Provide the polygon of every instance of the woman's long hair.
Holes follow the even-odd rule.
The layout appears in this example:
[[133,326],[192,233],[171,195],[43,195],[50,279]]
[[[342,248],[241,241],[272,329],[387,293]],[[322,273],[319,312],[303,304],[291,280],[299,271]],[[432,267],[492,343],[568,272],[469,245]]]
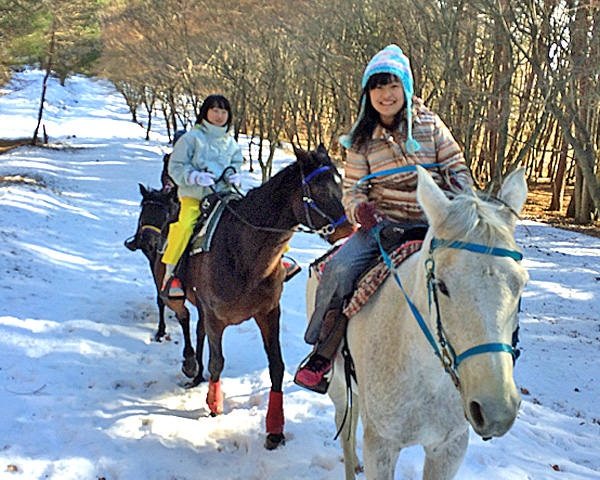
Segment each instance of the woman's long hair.
[[207,113],[209,109],[214,108],[220,108],[226,110],[228,113],[228,117],[227,121],[225,125],[228,132],[232,125],[232,113],[230,103],[228,99],[224,96],[219,94],[212,94],[207,97],[203,102],[200,109],[196,119],[196,124],[200,124],[203,120],[207,120]]
[[[400,78],[390,73],[379,73],[371,76],[362,92],[359,104],[359,116],[361,108],[364,104],[362,115],[352,133],[351,140],[353,147],[359,149],[370,140],[376,127],[380,122],[380,116],[371,103],[369,92],[377,87],[386,85],[393,82],[401,82]],[[386,128],[396,129],[400,124],[405,112],[406,99],[404,105],[396,115],[394,119],[393,125],[386,125]]]

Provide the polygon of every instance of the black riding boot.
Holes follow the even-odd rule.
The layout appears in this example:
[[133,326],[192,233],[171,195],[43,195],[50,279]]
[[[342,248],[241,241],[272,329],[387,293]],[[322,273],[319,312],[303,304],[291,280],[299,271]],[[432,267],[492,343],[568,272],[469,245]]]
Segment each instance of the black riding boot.
[[134,251],[138,249],[139,248],[137,238],[137,234],[129,238],[124,241],[124,246],[130,250],[130,251]]

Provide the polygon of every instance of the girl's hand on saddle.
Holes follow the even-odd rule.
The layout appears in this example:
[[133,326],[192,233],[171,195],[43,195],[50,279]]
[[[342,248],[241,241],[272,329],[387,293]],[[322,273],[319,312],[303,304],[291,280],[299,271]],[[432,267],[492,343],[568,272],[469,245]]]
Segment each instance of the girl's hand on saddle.
[[242,177],[240,173],[234,172],[235,173],[231,173],[226,176],[226,181],[231,185],[239,187],[241,184],[241,179]]
[[374,202],[365,202],[358,205],[356,209],[355,216],[358,221],[361,225],[361,229],[366,232],[370,231],[373,227],[384,220],[384,216],[377,208]]
[[192,170],[188,175],[187,180],[188,184],[193,185],[198,185],[203,187],[207,187],[211,186],[215,184],[214,180],[215,176],[210,172]]

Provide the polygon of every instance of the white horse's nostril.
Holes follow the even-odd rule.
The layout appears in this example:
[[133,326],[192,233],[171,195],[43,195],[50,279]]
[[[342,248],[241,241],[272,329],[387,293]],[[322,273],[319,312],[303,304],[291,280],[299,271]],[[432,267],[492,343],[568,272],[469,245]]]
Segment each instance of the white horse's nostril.
[[476,426],[480,428],[484,426],[485,420],[481,406],[478,402],[472,401],[469,405],[469,409],[472,421]]

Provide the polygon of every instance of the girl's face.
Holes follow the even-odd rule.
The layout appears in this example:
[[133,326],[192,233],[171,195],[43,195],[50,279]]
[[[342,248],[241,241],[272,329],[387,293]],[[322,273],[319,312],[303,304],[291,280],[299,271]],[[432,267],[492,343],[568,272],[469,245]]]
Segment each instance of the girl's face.
[[216,106],[208,109],[206,114],[208,122],[216,126],[222,127],[227,123],[228,119],[228,114],[227,110]]
[[393,125],[394,119],[397,113],[401,110],[404,105],[405,99],[403,85],[399,80],[394,80],[389,83],[376,86],[369,91],[370,99],[371,103],[374,108],[380,115],[380,120],[383,125]]

